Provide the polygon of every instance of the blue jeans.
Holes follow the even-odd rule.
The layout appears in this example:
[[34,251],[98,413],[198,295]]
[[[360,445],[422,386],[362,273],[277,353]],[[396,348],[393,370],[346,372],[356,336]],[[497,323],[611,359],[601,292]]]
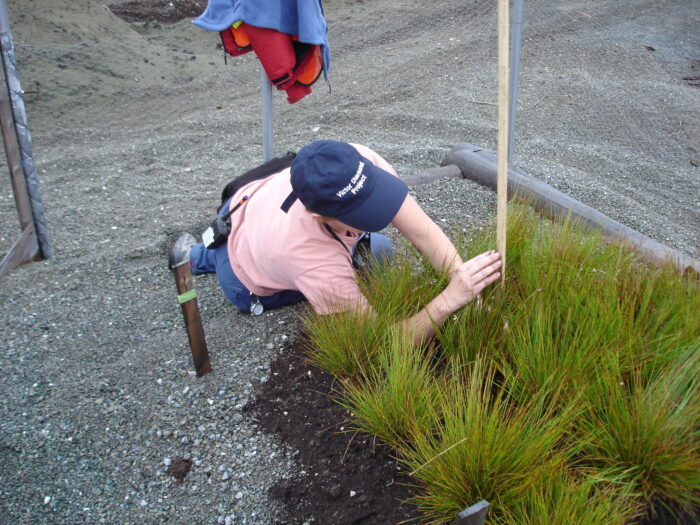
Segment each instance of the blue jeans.
[[243,284],[234,273],[229,260],[227,244],[225,243],[215,249],[208,249],[200,242],[192,247],[190,253],[190,266],[193,275],[215,272],[225,296],[238,308],[246,312],[251,312],[251,305],[259,301],[263,306],[265,310],[274,309],[298,303],[306,299],[301,292],[293,290],[285,290],[269,296],[258,297],[252,294]]

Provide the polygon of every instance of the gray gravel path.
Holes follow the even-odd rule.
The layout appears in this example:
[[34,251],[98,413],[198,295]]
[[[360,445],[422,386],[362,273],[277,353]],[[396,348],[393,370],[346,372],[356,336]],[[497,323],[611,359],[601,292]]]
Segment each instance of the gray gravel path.
[[[165,252],[170,234],[183,230],[201,232],[215,209],[221,187],[233,176],[254,166],[261,157],[258,64],[249,56],[224,65],[214,37],[183,22],[171,27],[148,25],[133,29],[91,0],[14,0],[9,3],[24,89],[39,85],[41,93],[26,100],[49,225],[57,254],[54,260],[24,266],[0,281],[4,346],[0,351],[0,523],[236,523],[268,524],[285,518],[265,493],[273,482],[294,472],[293,453],[257,429],[255,420],[241,409],[254,395],[279,347],[299,331],[294,308],[251,318],[232,309],[210,275],[196,278],[199,300],[214,370],[203,378],[195,377]],[[700,58],[697,2],[629,0],[614,3],[534,2],[524,48],[517,165],[619,221],[694,257],[700,257],[699,91],[680,79],[698,73]],[[404,175],[438,165],[453,144],[465,140],[495,150],[495,108],[482,102],[495,101],[495,19],[484,1],[462,5],[446,0],[432,2],[331,0],[325,3],[333,48],[332,95],[319,83],[312,94],[294,107],[275,97],[276,147],[280,154],[322,137],[366,143],[384,155]],[[470,182],[451,180],[414,189],[414,195],[448,232],[481,227],[493,213],[496,196]],[[9,184],[0,188],[0,252],[9,248],[17,229]],[[173,456],[190,457],[194,465],[182,484],[165,473]]]

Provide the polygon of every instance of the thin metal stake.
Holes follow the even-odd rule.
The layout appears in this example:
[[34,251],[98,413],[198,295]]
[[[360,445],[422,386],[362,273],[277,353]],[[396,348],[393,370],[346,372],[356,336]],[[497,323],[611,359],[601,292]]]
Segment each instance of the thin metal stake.
[[508,130],[508,156],[509,162],[511,165],[513,161],[515,134],[515,129],[519,80],[522,25],[524,0],[514,0],[511,32],[512,36],[510,64],[510,76]]
[[273,139],[273,125],[272,102],[272,86],[264,69],[261,67],[261,81],[262,103],[262,120],[263,142],[263,154],[265,162],[272,159],[274,154]]

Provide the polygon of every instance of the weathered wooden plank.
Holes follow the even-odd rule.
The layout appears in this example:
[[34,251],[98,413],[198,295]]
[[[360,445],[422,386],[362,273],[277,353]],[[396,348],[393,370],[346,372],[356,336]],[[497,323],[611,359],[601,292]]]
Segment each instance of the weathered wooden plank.
[[20,222],[20,230],[24,231],[28,226],[33,224],[33,219],[31,205],[28,194],[25,176],[22,164],[21,153],[16,133],[14,118],[10,98],[9,88],[3,64],[0,60],[0,127],[2,134],[15,200]]
[[20,236],[7,253],[0,263],[0,278],[6,275],[12,270],[18,266],[34,261],[39,257],[40,252],[33,224],[30,223],[24,230]]

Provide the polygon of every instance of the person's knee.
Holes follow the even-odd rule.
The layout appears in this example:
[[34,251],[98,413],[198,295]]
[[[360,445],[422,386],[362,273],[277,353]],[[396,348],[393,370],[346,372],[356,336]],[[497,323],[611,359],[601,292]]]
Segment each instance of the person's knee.
[[393,247],[391,241],[387,236],[377,233],[372,233],[370,236],[370,249],[374,259],[381,264],[389,263],[393,257]]
[[386,264],[391,261],[393,254],[393,247],[389,238],[384,235],[377,233],[366,233],[358,241],[352,254],[353,266],[357,269],[369,267],[375,264]]

